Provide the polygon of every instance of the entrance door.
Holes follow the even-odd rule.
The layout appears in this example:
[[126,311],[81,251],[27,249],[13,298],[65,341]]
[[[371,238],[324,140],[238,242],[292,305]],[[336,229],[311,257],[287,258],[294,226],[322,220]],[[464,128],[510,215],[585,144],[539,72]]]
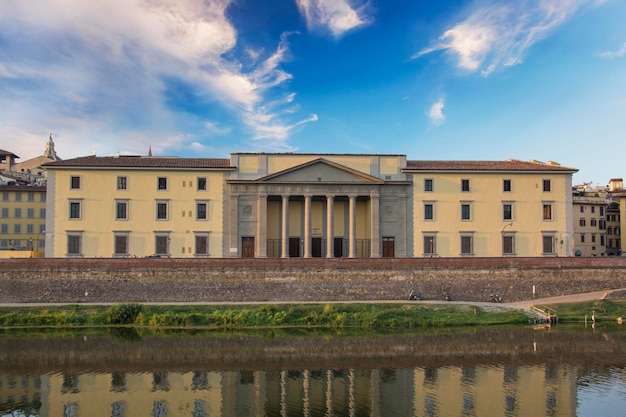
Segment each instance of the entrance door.
[[289,257],[300,257],[300,238],[296,237],[290,237],[289,240]]
[[335,237],[334,240],[334,256],[335,258],[339,258],[343,257],[343,238],[341,237]]
[[314,257],[321,257],[322,255],[322,239],[318,237],[312,238],[311,256]]
[[254,247],[255,249],[254,237],[242,237],[242,258],[253,258],[254,256]]
[[383,242],[382,240],[383,246],[383,251],[382,256],[385,257],[394,257],[395,255],[395,244],[394,237],[383,237]]

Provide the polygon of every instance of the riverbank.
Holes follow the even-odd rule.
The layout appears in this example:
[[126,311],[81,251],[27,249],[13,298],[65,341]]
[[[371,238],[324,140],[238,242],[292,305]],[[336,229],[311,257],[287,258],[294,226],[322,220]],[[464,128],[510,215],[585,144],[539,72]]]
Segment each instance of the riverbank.
[[293,303],[182,304],[127,303],[121,304],[72,304],[0,305],[0,327],[56,327],[61,328],[115,326],[123,326],[141,328],[206,328],[210,329],[295,328],[319,327],[334,328],[387,328],[392,329],[508,325],[522,325],[542,322],[542,316],[537,314],[537,310],[545,311],[557,316],[560,323],[590,321],[603,322],[616,322],[622,317],[626,317],[626,301],[623,290],[581,294],[517,303],[480,303],[421,301],[407,302],[307,303]]

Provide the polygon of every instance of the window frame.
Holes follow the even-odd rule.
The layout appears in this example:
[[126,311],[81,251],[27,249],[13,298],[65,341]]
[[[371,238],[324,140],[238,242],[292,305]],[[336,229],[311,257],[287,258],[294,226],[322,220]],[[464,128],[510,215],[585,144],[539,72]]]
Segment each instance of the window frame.
[[[464,222],[472,221],[472,206],[471,202],[461,202],[460,211],[461,209],[460,218],[463,223]],[[467,207],[467,213],[465,211],[466,211],[465,208]],[[467,216],[467,217],[464,216],[467,214]]]
[[81,176],[72,175],[71,177],[70,175],[70,189],[73,190],[80,190],[82,181],[81,180]]
[[423,256],[428,257],[438,256],[437,253],[437,238],[436,233],[432,232],[424,232],[422,241],[423,245]]
[[425,201],[423,205],[424,215],[424,221],[435,221],[435,202]]
[[542,182],[542,188],[543,192],[551,192],[551,179],[543,179]]
[[[513,202],[503,202],[502,209],[502,217],[503,221],[513,221]],[[508,206],[509,210],[507,212],[507,208]],[[507,216],[508,213],[508,218]]]
[[[194,235],[194,256],[199,257],[209,257],[209,232],[196,232]],[[198,250],[202,249],[198,242],[203,240],[205,245],[204,252]]]
[[[545,256],[555,256],[556,254],[556,243],[555,234],[551,232],[545,232],[541,234],[542,238],[542,255]],[[546,246],[547,240],[545,239],[550,239],[550,244],[551,246],[550,251],[546,251]]]
[[[502,255],[505,256],[514,256],[516,255],[515,250],[515,232],[509,231],[502,233]],[[507,241],[511,242],[509,243],[511,244],[507,245]],[[509,252],[506,250],[510,248]]]
[[126,176],[117,176],[116,183],[116,190],[120,191],[124,191],[128,190],[128,177]]
[[465,178],[463,179],[462,177],[461,182],[461,192],[470,192],[471,188],[470,187],[470,179]]
[[[71,257],[82,257],[83,253],[82,248],[82,232],[66,232],[66,249],[67,253],[66,256]],[[76,238],[77,242],[71,242]],[[72,251],[72,249],[76,248],[76,251]]]
[[[204,200],[196,200],[196,220],[201,221],[207,221],[208,219],[209,205],[208,201]],[[200,206],[204,206],[204,217],[200,216],[201,212],[200,210]]]
[[[129,232],[123,232],[117,231],[119,232],[114,232],[113,251],[113,257],[128,257],[130,254],[129,246],[130,246]],[[120,251],[119,243],[121,242],[122,238],[124,242],[124,247],[125,251]]]
[[197,183],[196,190],[199,191],[207,191],[208,187],[208,181],[207,177],[197,177]]
[[[169,232],[155,232],[154,236],[154,240],[155,248],[154,254],[159,256],[163,256],[170,257],[170,250],[171,240]],[[164,238],[165,246],[165,251],[160,253],[159,249],[160,249],[159,241]]]
[[[156,207],[156,220],[159,221],[168,221],[169,219],[169,201],[167,200],[158,200],[157,199],[155,209]],[[164,206],[165,213],[164,217],[161,217],[162,212],[161,214],[160,207]]]
[[[125,221],[129,220],[129,200],[119,200],[119,199],[115,201],[115,220],[118,221]],[[120,216],[120,207],[124,206],[124,217]]]
[[[470,232],[461,232],[459,236],[460,240],[459,239],[460,248],[459,246],[460,252],[459,250],[461,256],[474,256],[474,240],[473,242],[474,233]],[[467,249],[467,242],[469,242],[469,247],[469,251],[465,250]]]
[[158,178],[157,176],[157,191],[167,191],[168,189],[168,177],[159,176]]
[[434,179],[430,178],[425,178],[424,181],[424,192],[434,192]]
[[[68,209],[69,207],[68,218],[70,220],[82,220],[82,201],[80,200],[69,200],[69,204]],[[77,214],[74,210],[73,207],[77,207]]]
[[543,202],[542,203],[542,220],[545,221],[554,221],[554,203],[552,202],[545,201]]
[[503,179],[503,192],[512,192],[512,180],[510,179]]

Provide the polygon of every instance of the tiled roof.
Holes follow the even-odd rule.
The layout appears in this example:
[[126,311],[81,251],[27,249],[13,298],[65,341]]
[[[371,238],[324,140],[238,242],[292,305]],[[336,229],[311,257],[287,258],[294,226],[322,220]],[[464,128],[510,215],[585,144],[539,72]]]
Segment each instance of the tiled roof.
[[33,192],[45,192],[46,190],[46,186],[39,186],[19,185],[0,185],[0,191],[16,191],[20,192],[24,191]]
[[7,155],[12,156],[16,158],[20,158],[18,156],[11,152],[3,150],[4,149],[0,149],[0,155]]
[[554,163],[545,163],[533,161],[529,162],[511,159],[504,161],[456,161],[434,160],[427,161],[415,160],[408,160],[405,171],[521,171],[564,172],[578,172],[576,168],[567,167]]
[[167,157],[119,156],[88,156],[53,162],[44,164],[43,167],[50,169],[68,167],[99,168],[195,168],[215,169],[218,168],[224,169],[235,168],[230,165],[230,159],[224,158],[189,158]]

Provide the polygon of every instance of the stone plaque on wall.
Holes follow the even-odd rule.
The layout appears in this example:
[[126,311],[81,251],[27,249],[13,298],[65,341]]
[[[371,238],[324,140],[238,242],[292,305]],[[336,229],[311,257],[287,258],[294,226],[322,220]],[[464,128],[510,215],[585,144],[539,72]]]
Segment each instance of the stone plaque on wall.
[[397,208],[395,205],[385,204],[382,208],[383,219],[387,221],[396,221],[398,215]]

